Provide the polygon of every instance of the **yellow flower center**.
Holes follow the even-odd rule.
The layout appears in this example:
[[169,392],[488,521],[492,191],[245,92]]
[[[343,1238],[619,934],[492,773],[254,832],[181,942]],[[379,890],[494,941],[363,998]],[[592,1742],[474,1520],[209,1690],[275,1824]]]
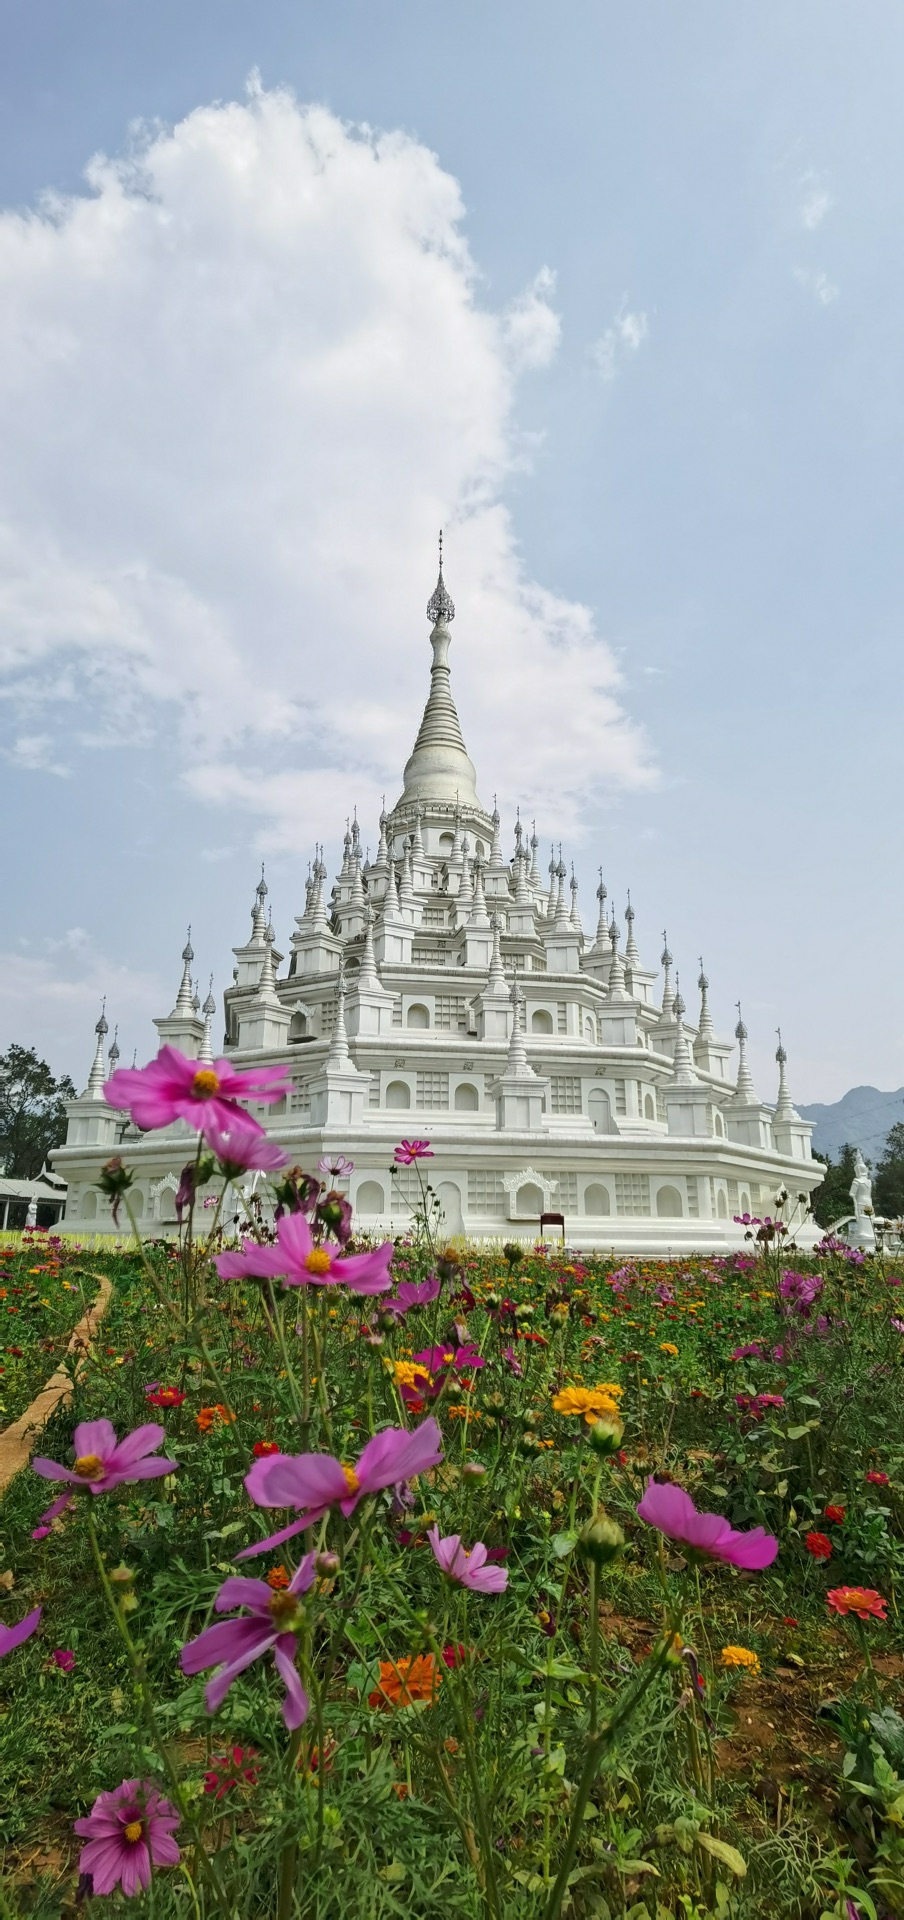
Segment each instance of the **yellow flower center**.
[[315,1248],[305,1257],[304,1264],[307,1271],[313,1275],[321,1275],[329,1272],[331,1265],[331,1256],[325,1248]]
[[343,1465],[342,1470],[348,1490],[349,1495],[356,1495],[360,1490],[360,1483],[357,1475],[353,1469],[349,1466]]
[[281,1631],[288,1630],[297,1619],[300,1612],[299,1602],[295,1595],[287,1591],[276,1591],[268,1602],[268,1610],[275,1626]]
[[131,1844],[136,1844],[141,1841],[143,1834],[143,1826],[141,1820],[136,1820],[128,1823],[123,1830],[125,1840]]
[[104,1472],[104,1465],[101,1459],[96,1454],[90,1454],[78,1458],[75,1462],[74,1470],[77,1476],[86,1480],[90,1481],[101,1478]]
[[207,1099],[217,1094],[220,1089],[220,1081],[218,1076],[212,1068],[199,1068],[194,1075],[192,1084],[194,1094],[201,1099]]

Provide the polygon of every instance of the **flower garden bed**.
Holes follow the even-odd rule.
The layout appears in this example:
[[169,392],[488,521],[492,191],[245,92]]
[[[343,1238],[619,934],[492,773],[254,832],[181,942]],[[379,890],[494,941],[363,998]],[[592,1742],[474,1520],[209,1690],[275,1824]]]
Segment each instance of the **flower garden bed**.
[[26,1236],[5,1236],[0,1248],[0,1432],[17,1421],[65,1357],[70,1335],[97,1295],[99,1280],[93,1257],[57,1238],[38,1231]]
[[115,1283],[101,1338],[70,1407],[55,1414],[0,1511],[0,1912],[47,1917],[129,1909],[168,1920],[474,1916],[474,1920],[768,1920],[883,1920],[904,1914],[901,1576],[904,1528],[900,1275],[835,1248],[807,1261],[767,1236],[742,1258],[625,1263],[553,1252],[436,1247],[428,1187],[407,1244],[356,1247],[347,1205],[323,1178],[274,1171],[279,1234],[250,1222],[243,1248],[189,1244],[90,1255]]

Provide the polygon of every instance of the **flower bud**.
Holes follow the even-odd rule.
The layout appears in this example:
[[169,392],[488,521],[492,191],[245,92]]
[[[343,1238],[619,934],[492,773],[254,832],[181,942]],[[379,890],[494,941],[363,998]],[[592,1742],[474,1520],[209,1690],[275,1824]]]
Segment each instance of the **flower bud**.
[[501,1304],[501,1297],[498,1292],[494,1291],[489,1293],[485,1297],[484,1304],[488,1312],[493,1312],[497,1310]]
[[134,1580],[135,1576],[133,1570],[121,1563],[119,1566],[111,1570],[109,1576],[112,1583],[122,1586],[129,1586]]
[[385,1311],[378,1316],[377,1325],[381,1332],[386,1333],[392,1332],[397,1327],[397,1322],[396,1315],[389,1311]]
[[625,1536],[620,1526],[606,1516],[602,1509],[585,1525],[578,1539],[578,1550],[583,1558],[600,1567],[614,1562],[621,1554],[625,1543]]
[[315,1570],[321,1578],[329,1579],[334,1577],[339,1570],[340,1560],[337,1553],[330,1551],[324,1551],[317,1555],[315,1561]]
[[363,1337],[363,1343],[371,1348],[376,1349],[382,1348],[384,1344],[384,1337],[382,1333],[371,1331],[367,1331]]
[[549,1309],[548,1318],[551,1324],[555,1327],[561,1328],[567,1325],[569,1317],[569,1309],[566,1303],[558,1302]]
[[617,1415],[601,1415],[588,1430],[587,1438],[590,1446],[594,1452],[603,1457],[611,1456],[618,1451],[624,1432],[624,1424]]
[[467,1481],[476,1482],[486,1477],[487,1469],[483,1464],[477,1461],[466,1461],[461,1468],[461,1478]]
[[523,1432],[518,1443],[521,1452],[525,1454],[530,1454],[539,1450],[540,1443],[536,1434],[529,1430]]
[[525,1322],[530,1321],[534,1315],[534,1306],[527,1302],[516,1305],[515,1314],[516,1321]]

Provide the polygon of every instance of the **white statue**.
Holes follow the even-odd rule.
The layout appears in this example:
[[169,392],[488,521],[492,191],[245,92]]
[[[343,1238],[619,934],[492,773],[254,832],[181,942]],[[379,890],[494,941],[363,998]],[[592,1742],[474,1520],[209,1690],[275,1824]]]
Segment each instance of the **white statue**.
[[37,1222],[37,1202],[33,1196],[28,1203],[25,1226],[27,1230],[32,1230],[36,1228]]
[[851,1244],[866,1252],[875,1251],[876,1241],[872,1218],[872,1194],[870,1173],[859,1147],[855,1154],[854,1177],[850,1191],[855,1213],[855,1225],[849,1236]]

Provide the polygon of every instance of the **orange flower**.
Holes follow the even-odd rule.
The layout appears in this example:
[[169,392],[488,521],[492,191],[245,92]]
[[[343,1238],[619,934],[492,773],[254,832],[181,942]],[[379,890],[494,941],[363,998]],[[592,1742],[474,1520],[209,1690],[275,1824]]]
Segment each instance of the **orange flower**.
[[290,1576],[284,1567],[276,1565],[266,1576],[266,1582],[273,1591],[288,1589]]
[[217,1403],[212,1406],[202,1407],[195,1417],[197,1427],[202,1434],[206,1434],[216,1425],[226,1425],[234,1423],[236,1416],[223,1403]]
[[432,1654],[401,1658],[396,1662],[380,1662],[378,1687],[368,1695],[371,1707],[391,1710],[398,1706],[406,1706],[426,1701],[434,1702],[441,1677]]
[[837,1613],[844,1616],[855,1614],[859,1619],[864,1620],[874,1617],[884,1621],[886,1617],[885,1609],[887,1604],[886,1600],[875,1590],[858,1587],[844,1587],[828,1591],[826,1597],[828,1606]]

